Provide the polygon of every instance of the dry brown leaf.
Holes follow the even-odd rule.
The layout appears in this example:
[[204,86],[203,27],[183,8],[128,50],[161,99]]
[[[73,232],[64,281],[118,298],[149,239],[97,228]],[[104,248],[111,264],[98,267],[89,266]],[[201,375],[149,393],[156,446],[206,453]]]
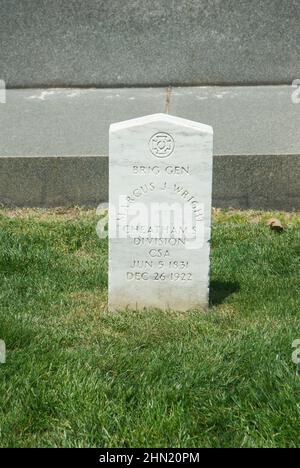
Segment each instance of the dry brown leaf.
[[281,220],[279,220],[275,218],[272,218],[267,221],[267,225],[269,225],[271,230],[277,231],[278,232],[282,232],[284,229],[280,221]]

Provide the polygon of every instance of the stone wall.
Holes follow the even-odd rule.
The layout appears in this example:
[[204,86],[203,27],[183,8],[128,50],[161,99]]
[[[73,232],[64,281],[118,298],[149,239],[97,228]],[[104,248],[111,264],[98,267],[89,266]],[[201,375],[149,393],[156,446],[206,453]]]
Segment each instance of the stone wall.
[[172,85],[287,83],[300,76],[300,1],[294,0],[161,0],[0,0],[0,78],[5,80],[8,87],[94,86],[98,87]]

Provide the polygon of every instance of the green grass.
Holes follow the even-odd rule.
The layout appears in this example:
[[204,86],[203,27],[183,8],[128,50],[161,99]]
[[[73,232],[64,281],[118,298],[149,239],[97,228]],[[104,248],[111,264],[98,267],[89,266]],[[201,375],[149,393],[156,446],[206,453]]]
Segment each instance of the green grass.
[[154,311],[108,314],[107,309],[107,241],[98,239],[95,230],[96,218],[93,211],[74,210],[34,210],[0,211],[0,338],[5,340],[7,347],[7,363],[0,365],[0,446],[32,446],[69,447],[95,446],[106,447],[300,447],[300,382],[298,366],[292,362],[292,341],[300,337],[300,214],[271,213],[284,221],[286,228],[282,235],[271,232],[265,223],[270,213],[223,211],[215,210],[212,243],[211,308],[208,314],[197,311],[188,314]]

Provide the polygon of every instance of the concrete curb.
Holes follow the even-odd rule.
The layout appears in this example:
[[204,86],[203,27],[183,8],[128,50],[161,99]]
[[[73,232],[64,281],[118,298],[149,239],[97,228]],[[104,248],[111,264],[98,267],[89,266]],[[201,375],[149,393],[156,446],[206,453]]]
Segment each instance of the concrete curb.
[[[13,207],[49,207],[78,205],[95,207],[102,202],[108,201],[108,157],[81,157],[4,157],[0,158],[0,200],[2,205]],[[300,157],[296,155],[254,156],[223,155],[214,157],[213,188],[213,207],[231,207],[245,209],[249,208],[258,209],[300,210],[299,182],[300,166]]]
[[214,127],[215,142],[214,155],[213,206],[224,207],[267,209],[300,210],[300,141],[299,137],[300,105],[293,104],[291,97],[293,90],[290,86],[257,86],[253,87],[204,87],[165,89],[161,88],[115,89],[96,89],[8,90],[7,103],[0,106],[0,126],[2,130],[0,145],[0,203],[5,206],[51,207],[77,205],[96,206],[108,199],[108,130],[110,123],[148,114],[167,111],[171,114],[208,124]]

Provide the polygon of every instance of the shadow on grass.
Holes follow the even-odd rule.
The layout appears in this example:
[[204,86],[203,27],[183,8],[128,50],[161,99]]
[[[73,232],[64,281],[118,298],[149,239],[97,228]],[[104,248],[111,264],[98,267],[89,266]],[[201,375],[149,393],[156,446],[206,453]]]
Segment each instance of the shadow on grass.
[[240,286],[238,282],[234,282],[211,281],[210,286],[210,293],[209,300],[210,306],[214,306],[222,304],[227,297],[236,292],[240,290]]

